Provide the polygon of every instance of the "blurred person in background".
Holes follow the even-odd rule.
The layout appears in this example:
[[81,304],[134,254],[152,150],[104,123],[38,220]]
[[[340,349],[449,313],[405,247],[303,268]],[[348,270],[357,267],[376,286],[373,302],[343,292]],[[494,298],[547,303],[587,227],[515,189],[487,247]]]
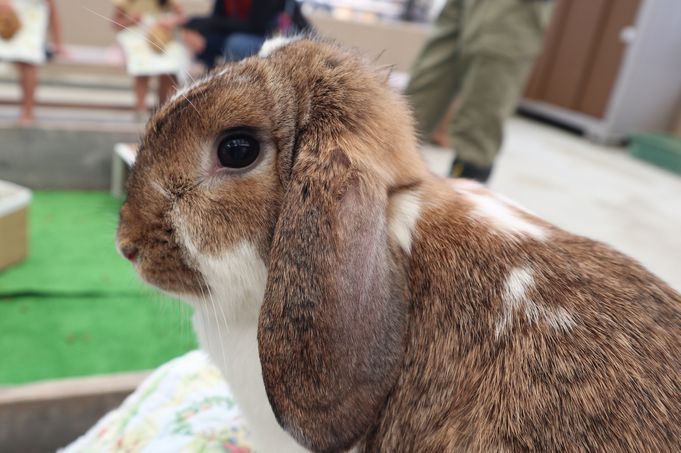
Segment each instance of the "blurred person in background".
[[[3,27],[12,24],[15,29],[11,35],[4,36],[4,29],[0,39],[10,40],[19,35],[22,27],[27,25],[20,22],[20,12],[16,10],[34,5],[46,5],[49,18],[46,24],[51,32],[52,41],[50,50],[53,55],[64,55],[62,44],[60,23],[55,0],[0,0],[0,14]],[[31,125],[34,120],[35,95],[38,82],[38,64],[27,57],[26,61],[20,60],[15,61],[18,68],[22,95],[21,104],[20,125]],[[37,61],[44,61],[45,44],[41,43],[42,48],[38,50],[43,54]]]
[[[415,118],[423,139],[428,140],[444,118],[448,122],[446,139],[437,144],[454,147],[456,157],[452,165],[451,176],[468,178],[486,182],[491,174],[494,160],[502,145],[504,123],[513,112],[534,62],[541,49],[545,29],[549,21],[553,2],[549,0],[446,0],[443,7],[425,44],[412,68],[406,94],[412,106]],[[456,108],[450,121],[447,115],[456,97]]]
[[284,34],[306,30],[309,26],[301,11],[300,6],[296,0],[215,0],[212,13],[209,17],[193,18],[186,23],[184,38],[187,45],[208,70],[215,66],[217,58],[223,57],[229,61],[235,61],[256,54],[268,36],[278,32]]
[[[150,18],[154,21],[154,25],[160,27],[161,32],[165,30],[169,39],[172,35],[172,29],[187,21],[184,10],[176,0],[113,0],[115,8],[112,21],[117,32],[141,24],[144,18]],[[144,75],[134,76],[135,110],[139,117],[143,119],[147,112],[146,100],[149,89],[150,76]],[[174,94],[177,86],[177,79],[175,74],[160,74],[158,78],[158,100],[161,105]],[[151,47],[160,45],[150,41]]]

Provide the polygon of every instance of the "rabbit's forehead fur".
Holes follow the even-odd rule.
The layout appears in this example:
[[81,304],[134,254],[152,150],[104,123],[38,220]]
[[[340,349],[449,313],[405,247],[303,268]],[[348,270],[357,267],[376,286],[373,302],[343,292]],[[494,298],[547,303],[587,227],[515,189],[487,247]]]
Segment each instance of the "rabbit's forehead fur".
[[[399,97],[388,91],[381,74],[360,67],[365,64],[353,54],[334,45],[295,40],[279,42],[264,55],[223,67],[179,93],[153,116],[148,125],[128,185],[128,199],[122,211],[118,240],[131,238],[142,246],[137,271],[151,283],[176,293],[198,295],[202,290],[198,259],[204,257],[218,257],[246,244],[266,262],[279,207],[291,169],[296,139],[301,132],[317,124],[336,138],[340,147],[367,150],[348,156],[353,166],[371,172],[379,185],[393,186],[408,183],[424,169],[416,153],[405,159],[382,159],[377,166],[369,155],[415,148],[409,116]],[[256,168],[240,175],[215,175],[210,172],[215,164],[217,142],[223,132],[240,127],[252,129],[261,144],[261,158]],[[408,247],[418,208],[418,198],[396,198],[394,229],[403,247]],[[360,132],[362,127],[385,132],[376,137]],[[342,132],[353,122],[358,126],[350,134]]]

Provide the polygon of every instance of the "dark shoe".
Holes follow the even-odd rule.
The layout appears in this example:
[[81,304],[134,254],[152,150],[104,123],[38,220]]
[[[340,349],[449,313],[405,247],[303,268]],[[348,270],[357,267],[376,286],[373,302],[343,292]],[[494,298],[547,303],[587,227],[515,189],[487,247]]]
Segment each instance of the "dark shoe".
[[450,172],[450,176],[454,178],[462,178],[474,180],[484,184],[489,178],[492,172],[492,166],[488,167],[478,167],[468,163],[455,159]]

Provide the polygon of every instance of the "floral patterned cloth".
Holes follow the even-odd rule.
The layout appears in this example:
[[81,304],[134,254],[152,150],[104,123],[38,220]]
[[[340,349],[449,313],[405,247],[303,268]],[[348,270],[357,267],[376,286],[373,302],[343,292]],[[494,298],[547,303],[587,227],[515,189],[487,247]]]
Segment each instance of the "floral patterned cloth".
[[251,451],[248,432],[228,388],[219,371],[203,351],[193,351],[160,367],[141,384],[138,389],[125,400],[121,406],[108,414],[83,436],[61,451],[65,453],[100,452],[212,452],[246,453]]

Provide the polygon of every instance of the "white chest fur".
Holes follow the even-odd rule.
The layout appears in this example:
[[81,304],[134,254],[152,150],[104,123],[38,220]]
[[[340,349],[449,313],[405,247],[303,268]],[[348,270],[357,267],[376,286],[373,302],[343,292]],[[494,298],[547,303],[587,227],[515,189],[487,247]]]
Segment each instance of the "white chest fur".
[[191,304],[195,307],[194,324],[200,343],[223,373],[249,426],[255,447],[260,453],[279,452],[297,452],[306,451],[289,436],[277,423],[266,396],[258,353],[257,336],[258,313],[263,299],[267,275],[266,267],[251,244],[244,242],[219,257],[197,256],[200,269],[212,291],[199,300],[192,300]]

